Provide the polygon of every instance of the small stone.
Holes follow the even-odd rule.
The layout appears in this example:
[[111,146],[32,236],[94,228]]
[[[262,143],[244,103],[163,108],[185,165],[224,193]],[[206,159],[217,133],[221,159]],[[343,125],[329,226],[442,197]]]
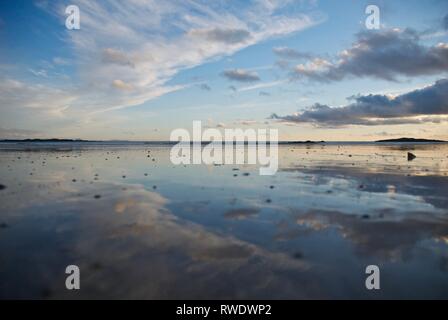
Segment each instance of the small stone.
[[101,195],[95,195],[94,198],[96,199],[100,199],[101,197]]
[[297,252],[293,254],[293,257],[296,259],[302,259],[303,257],[303,253],[299,252]]
[[407,160],[410,161],[414,160],[416,157],[413,153],[409,152],[407,154]]
[[1,184],[0,185],[0,190],[2,190],[6,189],[6,186],[5,186]]

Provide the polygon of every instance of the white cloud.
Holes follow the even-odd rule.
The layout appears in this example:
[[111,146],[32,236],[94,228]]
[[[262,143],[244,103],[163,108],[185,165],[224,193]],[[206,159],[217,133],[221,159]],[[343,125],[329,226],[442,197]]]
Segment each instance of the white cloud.
[[[318,22],[317,20],[305,15],[288,16],[275,10],[284,5],[268,2],[246,7],[242,10],[232,4],[223,5],[216,2],[206,2],[146,1],[134,0],[125,2],[113,0],[100,1],[75,0],[71,3],[79,6],[81,14],[81,30],[67,31],[69,41],[74,48],[81,81],[79,98],[74,103],[77,108],[84,109],[86,113],[123,108],[140,104],[166,93],[181,89],[186,86],[172,86],[167,83],[182,70],[194,67],[220,57],[230,55],[244,48],[274,36],[284,35],[304,29]],[[62,7],[54,10],[59,15]]]
[[[58,56],[49,59],[54,66],[70,66],[69,73],[56,77],[56,73],[48,73],[43,69],[34,69],[31,65],[27,70],[37,78],[19,81],[10,75],[0,79],[0,107],[8,111],[9,119],[21,124],[26,123],[36,125],[43,119],[42,126],[52,119],[55,127],[60,119],[65,119],[59,126],[65,132],[69,125],[78,128],[98,119],[96,115],[111,111],[139,105],[168,93],[187,88],[193,84],[173,85],[169,82],[181,71],[233,54],[240,50],[270,38],[302,30],[320,22],[317,18],[301,14],[287,15],[288,10],[277,11],[283,6],[270,1],[265,3],[256,1],[256,5],[245,3],[232,3],[189,1],[153,1],[131,0],[127,1],[109,0],[96,1],[84,0],[74,0],[69,4],[78,5],[81,15],[81,30],[64,30],[67,46],[72,49],[70,57]],[[37,1],[37,8],[65,21],[65,4],[61,2]],[[104,122],[109,121],[102,117]]]
[[275,81],[269,82],[261,83],[254,85],[242,87],[243,88],[238,89],[239,92],[241,92],[259,89],[264,88],[272,87],[277,86],[283,84],[287,82],[286,80],[277,80],[279,81]]

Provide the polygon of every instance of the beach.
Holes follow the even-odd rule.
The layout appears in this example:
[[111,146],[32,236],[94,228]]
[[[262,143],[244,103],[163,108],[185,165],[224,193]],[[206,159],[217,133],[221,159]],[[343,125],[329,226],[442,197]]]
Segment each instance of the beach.
[[[0,279],[0,298],[73,299],[318,299],[382,299],[448,298],[448,144],[385,144],[365,143],[295,144],[279,146],[279,169],[274,176],[260,176],[257,165],[173,165],[170,160],[170,145],[117,143],[112,144],[64,143],[0,144]],[[381,269],[381,290],[370,291],[365,289],[366,266],[374,264]],[[77,264],[81,273],[81,290],[68,291],[65,286],[65,267]],[[408,151],[417,157],[408,162]]]

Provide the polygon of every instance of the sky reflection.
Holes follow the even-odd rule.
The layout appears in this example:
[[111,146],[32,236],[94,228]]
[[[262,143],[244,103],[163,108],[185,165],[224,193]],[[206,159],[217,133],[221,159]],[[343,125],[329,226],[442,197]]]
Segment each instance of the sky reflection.
[[[258,166],[208,166],[204,165],[174,166],[169,162],[169,148],[161,146],[123,146],[116,147],[79,148],[56,151],[49,149],[35,151],[5,150],[0,152],[1,182],[6,188],[0,191],[0,297],[5,298],[344,298],[448,298],[448,227],[447,196],[448,145],[394,147],[369,145],[281,146],[279,172],[273,176],[258,176]],[[382,290],[375,292],[366,291],[364,269],[369,264],[379,264],[382,274]],[[76,264],[81,268],[82,290],[75,292],[65,290],[65,265]],[[418,157],[410,163],[406,158],[406,152],[411,148]]]

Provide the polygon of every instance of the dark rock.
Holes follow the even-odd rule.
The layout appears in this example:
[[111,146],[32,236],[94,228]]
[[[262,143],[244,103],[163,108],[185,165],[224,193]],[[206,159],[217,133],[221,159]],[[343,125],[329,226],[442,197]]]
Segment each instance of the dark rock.
[[413,154],[414,153],[408,152],[407,155],[407,160],[410,161],[411,161],[417,157]]
[[302,259],[303,257],[303,253],[299,252],[297,252],[293,254],[293,257],[296,259]]

